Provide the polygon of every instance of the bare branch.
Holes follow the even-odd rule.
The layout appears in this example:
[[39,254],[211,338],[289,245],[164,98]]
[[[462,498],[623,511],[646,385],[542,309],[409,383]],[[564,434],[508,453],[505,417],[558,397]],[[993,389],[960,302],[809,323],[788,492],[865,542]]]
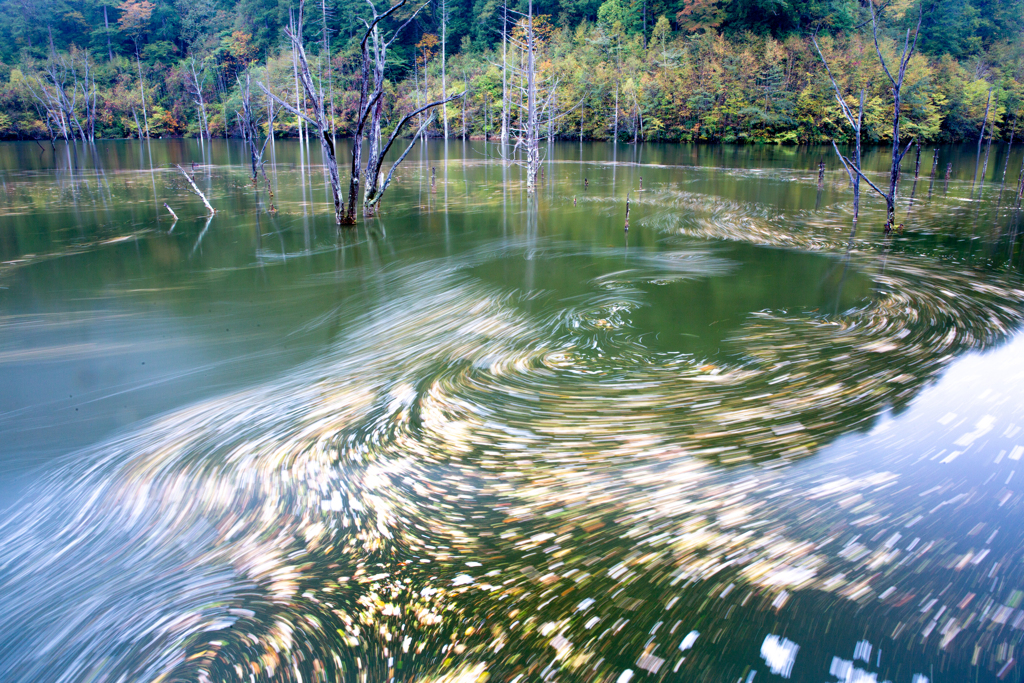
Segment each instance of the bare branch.
[[[389,150],[401,130],[407,122],[417,115],[429,109],[452,101],[460,98],[466,93],[462,93],[454,94],[445,99],[432,102],[406,115],[398,124],[392,133],[387,143],[380,153],[379,158],[382,161],[384,157]],[[379,171],[379,161],[377,170]]]
[[868,0],[869,7],[871,12],[871,19],[874,43],[878,57],[885,72],[892,84],[894,88],[898,87],[897,82],[893,77],[889,70],[884,58],[881,52],[878,40],[877,31],[877,25],[873,0]]
[[421,10],[425,8],[428,5],[430,0],[426,0],[420,7],[415,10],[413,14],[394,31],[391,39],[385,42],[384,46],[385,50],[391,45],[405,27],[414,20]]
[[376,11],[371,2],[371,9],[372,7],[375,15],[373,21],[367,24],[367,30],[360,44],[362,50],[365,52],[367,41],[376,25],[405,5],[408,0],[401,0],[392,6],[381,15],[376,15]]
[[846,157],[841,154],[834,140],[831,141],[836,153],[841,159],[846,166],[854,171],[863,179],[884,199],[888,199],[888,195],[880,189],[851,161]]
[[435,118],[435,114],[433,112],[421,125],[407,147],[400,156],[393,164],[389,172],[377,193],[374,204],[379,203],[380,199],[390,183],[397,168],[411,151],[422,134]]
[[272,98],[277,104],[291,113],[301,118],[314,127],[317,125],[316,121],[310,118],[296,109],[268,90],[262,82],[259,82],[258,85],[268,97]]
[[897,163],[900,163],[911,147],[915,141],[916,138],[912,138],[904,149],[903,152],[898,155]]
[[852,126],[856,127],[852,113],[848,106],[842,98],[840,89],[836,80],[833,75],[818,43],[815,35],[812,35],[812,41],[817,50],[832,84],[834,89],[836,99],[840,107],[842,112]]

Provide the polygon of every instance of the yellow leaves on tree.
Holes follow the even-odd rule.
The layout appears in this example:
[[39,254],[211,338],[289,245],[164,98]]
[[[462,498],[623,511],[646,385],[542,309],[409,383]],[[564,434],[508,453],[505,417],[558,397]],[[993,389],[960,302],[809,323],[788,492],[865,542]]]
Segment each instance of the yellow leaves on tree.
[[421,39],[416,45],[418,51],[417,60],[421,65],[425,65],[435,53],[434,47],[438,44],[439,40],[436,34],[427,33],[423,35]]
[[121,31],[136,41],[143,33],[151,18],[155,5],[147,0],[126,0],[117,6],[121,14],[118,23]]
[[[532,25],[535,43],[535,49],[541,47],[552,34],[554,27],[550,21],[550,15],[535,15],[532,21]],[[513,39],[524,44],[528,27],[528,19],[524,16],[516,24],[513,29],[512,34]]]
[[232,33],[229,47],[229,51],[233,58],[243,66],[248,66],[256,56],[256,46],[252,44],[252,34],[241,30],[237,30]]

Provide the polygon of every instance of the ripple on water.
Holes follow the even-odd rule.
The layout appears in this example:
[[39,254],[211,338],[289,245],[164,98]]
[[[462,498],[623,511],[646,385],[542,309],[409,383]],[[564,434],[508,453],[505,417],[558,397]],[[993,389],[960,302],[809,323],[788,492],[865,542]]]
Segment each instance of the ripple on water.
[[[926,513],[902,463],[869,471],[781,467],[872,423],[890,406],[903,406],[961,353],[995,344],[1021,324],[1021,290],[1005,282],[925,267],[911,259],[852,259],[878,286],[869,300],[838,315],[766,311],[750,317],[728,341],[731,360],[653,352],[630,324],[648,284],[727,273],[731,264],[704,249],[638,257],[631,269],[595,276],[590,289],[546,315],[527,315],[521,298],[481,284],[470,269],[495,255],[476,254],[455,267],[426,264],[390,274],[398,293],[353,329],[332,354],[279,381],[180,410],[68,461],[35,499],[0,526],[5,553],[0,570],[0,677],[13,680],[313,680],[320,678],[464,680],[562,677],[591,680],[718,670],[734,679],[759,661],[793,676],[881,669],[861,643],[848,661],[802,641],[822,625],[793,623],[785,635],[770,632],[784,615],[835,613],[917,653],[940,649],[962,668],[982,649],[994,659],[1022,622],[1019,597],[979,599],[993,566],[1011,560],[1012,551],[956,550],[943,538],[943,518],[913,521]],[[652,213],[652,227],[762,243],[777,232],[756,215],[735,216],[719,201],[691,223]],[[787,235],[770,243],[807,249],[835,247],[823,237]]]

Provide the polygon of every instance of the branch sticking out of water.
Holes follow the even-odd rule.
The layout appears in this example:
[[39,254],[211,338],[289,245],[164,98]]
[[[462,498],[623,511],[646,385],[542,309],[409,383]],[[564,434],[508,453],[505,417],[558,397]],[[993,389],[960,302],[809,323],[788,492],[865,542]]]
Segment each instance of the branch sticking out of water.
[[188,181],[191,186],[193,191],[201,198],[211,215],[215,213],[216,211],[208,201],[204,194],[195,183],[193,179],[180,165],[176,164],[176,166],[182,173]]
[[172,216],[176,222],[178,220],[178,216],[177,215],[170,206],[166,203],[164,203],[164,206]]

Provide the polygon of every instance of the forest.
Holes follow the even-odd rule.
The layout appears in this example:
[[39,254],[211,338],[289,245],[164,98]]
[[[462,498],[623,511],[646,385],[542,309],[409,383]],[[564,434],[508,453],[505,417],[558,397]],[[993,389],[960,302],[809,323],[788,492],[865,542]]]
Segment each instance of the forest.
[[[921,19],[920,37],[907,66],[900,107],[903,135],[921,142],[956,142],[1015,136],[1024,90],[1024,0],[866,0],[742,0],[535,0],[526,50],[527,0],[436,0],[402,5],[368,35],[367,22],[389,8],[360,0],[310,0],[298,39],[308,58],[310,76],[323,94],[325,120],[334,136],[353,136],[358,129],[366,76],[361,42],[368,36],[382,93],[376,101],[380,132],[389,136],[404,114],[459,92],[465,95],[423,114],[403,134],[468,138],[497,137],[528,110],[511,101],[527,90],[513,86],[529,58],[535,60],[538,128],[546,139],[802,144],[853,141],[822,60],[826,60],[849,106],[864,89],[863,138],[865,144],[892,142],[893,96],[872,37],[871,8],[877,15],[881,54],[897,61],[907,32]],[[299,0],[2,0],[0,14],[0,138],[25,139],[275,135],[299,135],[314,113],[301,84],[289,26],[296,26]],[[277,109],[267,90],[299,110]]]

